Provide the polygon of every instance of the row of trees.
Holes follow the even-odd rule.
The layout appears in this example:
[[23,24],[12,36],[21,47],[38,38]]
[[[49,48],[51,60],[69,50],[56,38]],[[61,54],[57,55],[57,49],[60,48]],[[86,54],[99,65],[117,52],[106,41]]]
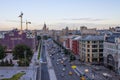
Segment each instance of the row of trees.
[[26,57],[29,61],[31,59],[33,54],[31,48],[26,45],[22,44],[17,45],[13,50],[13,53],[14,59],[21,59]]
[[18,62],[18,66],[29,66],[30,63],[33,55],[33,53],[31,49],[31,48],[26,45],[22,44],[17,45],[14,49],[13,52],[14,59],[18,59],[19,61]]
[[6,47],[1,45],[0,46],[0,59],[3,59],[5,56],[5,51]]
[[[18,46],[17,44],[13,50],[13,54],[14,58],[12,59],[16,59],[19,60],[18,63],[19,66],[29,66],[29,64],[33,55],[33,53],[30,47],[26,45],[22,44],[19,44]],[[6,56],[5,50],[7,49],[3,46],[1,44],[0,46],[0,59],[2,59]],[[0,62],[0,66],[13,66],[12,60],[10,60],[10,62],[7,60],[3,61],[3,60]]]
[[74,61],[75,59],[76,61],[76,58],[72,53],[70,50],[68,50],[59,43],[57,41],[53,40],[56,44],[60,46],[64,51],[65,56],[66,55],[69,55],[70,57],[70,62]]

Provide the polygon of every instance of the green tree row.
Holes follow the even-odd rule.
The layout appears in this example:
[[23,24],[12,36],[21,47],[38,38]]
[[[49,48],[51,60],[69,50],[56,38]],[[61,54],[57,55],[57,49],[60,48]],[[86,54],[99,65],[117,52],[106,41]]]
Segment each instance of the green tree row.
[[5,56],[5,50],[7,48],[1,45],[0,46],[0,59],[3,59]]
[[62,45],[58,42],[54,40],[53,39],[54,43],[55,43],[64,50],[64,54],[67,55],[71,56],[70,57],[70,62],[71,62],[75,60],[76,60],[76,58],[72,53],[70,50],[68,50]]
[[33,53],[30,47],[26,45],[22,44],[20,44],[14,47],[16,48],[13,49],[13,53],[14,59],[18,59],[19,60],[18,63],[19,66],[29,66],[30,63],[33,55]]

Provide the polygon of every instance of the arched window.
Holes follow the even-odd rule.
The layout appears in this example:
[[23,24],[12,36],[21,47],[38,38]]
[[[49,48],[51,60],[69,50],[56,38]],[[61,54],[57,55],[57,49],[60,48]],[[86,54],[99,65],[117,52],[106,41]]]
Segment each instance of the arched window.
[[115,64],[113,56],[110,54],[107,56],[107,65],[113,67],[114,67]]

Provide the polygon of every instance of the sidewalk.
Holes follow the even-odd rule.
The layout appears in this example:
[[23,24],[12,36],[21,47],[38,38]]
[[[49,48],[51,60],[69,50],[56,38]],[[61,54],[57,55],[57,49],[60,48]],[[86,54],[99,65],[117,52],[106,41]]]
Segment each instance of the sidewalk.
[[37,71],[37,67],[35,63],[36,63],[38,54],[37,50],[36,52],[34,52],[30,65],[27,69],[26,74],[22,76],[20,80],[36,80]]
[[47,50],[46,45],[45,47],[46,55],[48,67],[49,77],[50,75],[50,80],[57,80],[56,75],[54,70],[54,66],[53,68],[50,57]]

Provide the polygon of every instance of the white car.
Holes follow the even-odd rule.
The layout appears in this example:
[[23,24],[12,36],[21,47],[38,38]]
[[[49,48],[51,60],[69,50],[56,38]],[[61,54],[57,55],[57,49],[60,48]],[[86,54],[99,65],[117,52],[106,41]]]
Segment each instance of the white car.
[[65,68],[61,69],[64,71],[65,71]]
[[43,61],[41,58],[40,60],[41,64]]

